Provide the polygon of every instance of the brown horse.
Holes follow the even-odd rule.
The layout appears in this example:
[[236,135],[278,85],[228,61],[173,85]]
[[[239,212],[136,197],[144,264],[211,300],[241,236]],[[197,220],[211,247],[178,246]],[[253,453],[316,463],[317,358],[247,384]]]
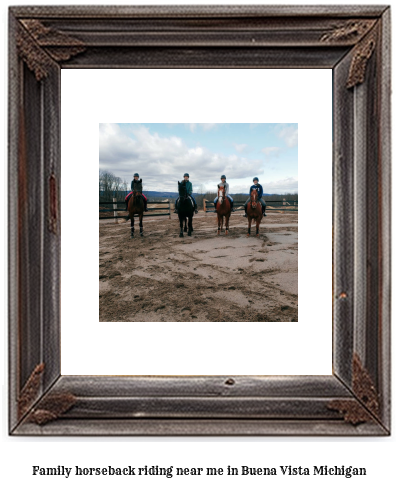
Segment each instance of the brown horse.
[[247,204],[247,208],[246,210],[248,218],[248,230],[247,237],[249,237],[251,232],[251,226],[252,220],[256,221],[256,236],[259,237],[259,229],[261,221],[263,216],[261,203],[258,200],[258,194],[256,190],[257,189],[253,189],[251,193],[251,201]]
[[133,181],[133,193],[129,200],[128,205],[129,217],[131,221],[131,238],[134,238],[134,215],[139,215],[140,236],[143,236],[143,224],[142,222],[144,210],[144,204],[142,194],[142,178],[138,181]]
[[226,197],[225,190],[225,186],[218,186],[218,200],[216,205],[216,209],[218,217],[218,230],[217,234],[220,235],[220,231],[223,231],[223,219],[225,216],[226,222],[226,229],[225,234],[228,235],[229,225],[229,221],[231,214],[231,209],[230,200]]

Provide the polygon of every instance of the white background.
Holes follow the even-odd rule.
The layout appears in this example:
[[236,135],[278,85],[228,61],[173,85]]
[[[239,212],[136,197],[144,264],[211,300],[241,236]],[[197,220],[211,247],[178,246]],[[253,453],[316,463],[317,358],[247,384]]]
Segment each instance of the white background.
[[[61,290],[62,374],[119,375],[123,374],[158,375],[331,375],[332,357],[331,314],[331,256],[332,150],[332,70],[63,70],[61,80],[62,178],[61,196],[70,196],[70,190],[76,188],[76,173],[86,192],[74,194],[79,200],[62,207],[61,262]],[[253,323],[98,323],[98,232],[99,223],[86,214],[83,220],[76,219],[78,208],[92,211],[98,176],[98,122],[191,122],[195,120],[202,122],[299,123],[299,189],[302,210],[299,214],[299,322]],[[127,241],[130,233],[128,223],[125,227]],[[321,200],[316,204],[314,198],[318,192]]]
[[[2,336],[4,358],[2,378],[2,410],[1,453],[2,471],[0,478],[4,489],[19,488],[47,490],[82,489],[91,486],[99,490],[107,490],[112,486],[121,490],[140,489],[144,490],[157,489],[219,489],[223,487],[240,490],[246,485],[251,490],[303,489],[310,490],[360,489],[369,491],[384,487],[392,491],[398,486],[397,458],[399,447],[397,433],[397,361],[393,358],[393,435],[388,438],[256,438],[86,438],[79,437],[63,438],[10,438],[7,434],[7,370],[6,331]],[[97,467],[105,465],[122,466],[128,465],[141,466],[146,464],[184,466],[216,467],[249,465],[256,467],[267,467],[285,465],[301,466],[326,465],[342,465],[363,466],[367,468],[368,474],[366,478],[320,477],[241,477],[232,479],[225,476],[214,478],[151,478],[136,480],[132,478],[74,478],[54,477],[40,478],[31,476],[31,465],[39,465],[47,467],[61,465],[72,467],[76,465]],[[7,16],[6,3],[2,7],[3,72],[6,73]],[[393,292],[393,354],[398,352],[396,326],[398,311],[394,301],[398,294],[395,282]],[[2,130],[4,162],[6,160],[6,83],[4,83],[2,100],[3,106]],[[399,19],[394,8],[393,15],[393,27],[394,54],[397,50],[397,27]],[[393,230],[393,252],[398,247],[398,227]],[[396,127],[397,101],[394,92],[394,132]],[[393,209],[393,224],[398,223],[397,205]],[[397,186],[397,174],[393,166],[394,178],[393,191]],[[393,78],[394,88],[398,69],[394,67]],[[393,163],[397,152],[394,146]],[[386,3],[373,0],[373,4]],[[14,0],[13,4],[26,4]],[[397,261],[394,255],[394,272]],[[7,298],[3,298],[5,307]],[[324,2],[308,2],[318,4]]]

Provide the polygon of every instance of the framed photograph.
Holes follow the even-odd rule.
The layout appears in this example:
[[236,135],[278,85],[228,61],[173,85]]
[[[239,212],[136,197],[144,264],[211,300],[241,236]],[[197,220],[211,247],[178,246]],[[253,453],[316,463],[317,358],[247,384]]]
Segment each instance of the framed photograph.
[[[13,435],[390,435],[390,137],[390,10],[389,6],[196,6],[10,7],[9,15],[9,433]],[[83,332],[89,331],[79,288],[85,277],[73,279],[76,301],[62,301],[69,287],[63,278],[82,261],[90,262],[88,253],[78,257],[86,242],[79,227],[91,220],[98,248],[98,204],[93,182],[81,155],[73,188],[86,191],[95,208],[75,214],[73,225],[68,224],[74,194],[64,185],[72,178],[67,168],[77,159],[66,157],[65,149],[75,147],[84,154],[84,145],[68,138],[63,116],[69,111],[65,96],[72,86],[71,96],[83,113],[75,115],[77,129],[85,109],[79,98],[80,81],[75,86],[65,83],[68,75],[88,78],[92,85],[121,72],[138,84],[150,86],[152,79],[181,91],[175,78],[199,79],[206,74],[204,98],[235,83],[223,81],[223,76],[248,78],[233,93],[247,96],[251,107],[261,109],[262,87],[280,71],[280,109],[288,105],[290,88],[304,73],[312,74],[307,83],[316,95],[320,71],[332,78],[325,113],[333,126],[325,146],[332,159],[321,155],[320,167],[327,171],[332,204],[314,197],[300,214],[313,207],[327,210],[312,225],[325,237],[326,226],[332,234],[332,277],[320,272],[319,256],[330,257],[329,245],[311,256],[301,270],[301,255],[306,253],[299,240],[299,275],[313,276],[312,290],[299,293],[299,313],[290,317],[316,327],[308,339],[302,326],[296,333],[280,322],[281,339],[268,342],[267,333],[278,318],[238,319],[255,322],[261,338],[242,322],[223,324],[198,317],[197,310],[186,314],[198,327],[191,331],[177,329],[172,318],[146,317],[146,305],[140,304],[137,313],[148,328],[133,333],[134,347],[129,355],[125,338],[113,349],[119,358],[137,358],[133,369],[105,367],[105,372],[75,373],[61,365],[61,349],[69,343],[73,357],[84,359],[89,367],[98,354],[107,359],[107,342],[100,346],[90,330],[86,345]],[[332,339],[331,374],[293,375],[282,366],[294,350],[300,360],[320,351],[318,331],[328,332]],[[155,122],[182,123],[161,115],[156,96],[165,92],[154,90],[154,98],[146,107]],[[285,354],[275,372],[268,366],[265,353],[280,348]],[[128,225],[118,225],[127,247],[143,243],[139,237],[132,242]],[[135,318],[124,318],[119,307],[104,324],[114,320],[130,322],[130,332]],[[99,124],[116,121],[97,119],[87,130],[96,135],[97,153]],[[232,118],[228,104],[223,109],[227,125],[240,123]],[[309,112],[322,104],[306,95]],[[103,106],[114,97],[111,89],[96,105]],[[237,365],[244,353],[257,363]],[[309,194],[300,181],[302,207]],[[299,141],[309,133],[299,121]],[[263,113],[252,124],[269,123]],[[319,240],[317,233],[306,237],[309,244]],[[96,283],[98,271],[98,252],[94,252]],[[77,246],[64,246],[67,234]],[[135,119],[118,123],[139,122],[139,109]],[[325,278],[332,287],[332,302]],[[233,350],[228,342],[238,340]],[[90,295],[98,296],[98,285]],[[112,264],[124,259],[114,256]],[[93,173],[98,180],[98,163]],[[291,306],[280,315],[284,319]],[[195,358],[197,366],[188,365]]]
[[[132,123],[101,123],[99,129],[99,199],[100,203],[99,248],[100,281],[99,288],[99,322],[298,322],[298,123]],[[178,92],[186,85],[202,100],[204,80],[197,84],[197,70],[179,71],[179,82],[173,81],[177,71],[169,70],[163,77],[162,87],[158,89],[174,101],[185,100],[173,87],[166,87],[168,78]],[[213,71],[213,92],[229,91],[234,94],[240,91],[240,81],[231,81],[230,72]],[[150,82],[155,72],[134,71],[132,85],[145,101],[151,100],[152,90],[148,95],[142,85]],[[92,250],[96,246],[78,241],[76,255],[82,254],[82,246]],[[71,219],[70,237],[76,234],[76,216]],[[85,301],[87,285],[81,284],[82,291],[75,293]],[[75,291],[77,271],[70,271],[72,284]],[[331,125],[331,107],[326,110],[327,126]],[[331,286],[330,269],[326,262],[327,272],[326,285]],[[272,108],[270,102],[265,104],[269,119]],[[268,85],[275,72],[267,71]],[[325,223],[326,236],[330,235],[330,224]],[[78,154],[67,162],[80,159]],[[72,171],[70,188],[74,188]],[[326,87],[331,95],[331,83]],[[191,115],[194,110],[192,101],[190,107]],[[88,175],[87,183],[94,179]],[[147,80],[140,84],[138,78]],[[85,236],[84,228],[79,236]]]

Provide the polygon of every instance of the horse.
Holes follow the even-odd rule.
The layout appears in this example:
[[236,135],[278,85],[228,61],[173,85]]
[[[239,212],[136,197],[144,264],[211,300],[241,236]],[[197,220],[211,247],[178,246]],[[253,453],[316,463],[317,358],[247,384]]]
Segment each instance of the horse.
[[[183,219],[184,221],[184,231],[187,232],[188,231],[188,236],[191,236],[191,232],[193,231],[192,222],[194,211],[194,206],[191,199],[186,190],[186,186],[185,181],[180,182],[178,181],[179,200],[178,209],[178,215],[180,222],[180,233],[179,237],[183,237]],[[188,230],[187,228],[187,217],[188,218]]]
[[144,204],[142,194],[142,178],[138,181],[133,181],[133,193],[129,200],[128,205],[129,217],[131,221],[131,238],[134,238],[134,215],[139,215],[140,236],[144,237],[143,236],[143,222],[142,224],[144,209]]
[[261,221],[263,216],[261,203],[258,200],[258,194],[256,189],[253,189],[251,193],[251,201],[247,205],[246,211],[248,219],[248,230],[247,237],[249,237],[251,232],[251,226],[252,220],[256,221],[256,236],[259,237],[259,229]]
[[218,200],[216,205],[216,209],[218,217],[218,230],[217,234],[220,235],[220,231],[223,231],[223,219],[225,216],[226,222],[226,229],[225,234],[228,235],[229,225],[229,221],[231,214],[231,207],[230,200],[226,197],[225,186],[218,186]]

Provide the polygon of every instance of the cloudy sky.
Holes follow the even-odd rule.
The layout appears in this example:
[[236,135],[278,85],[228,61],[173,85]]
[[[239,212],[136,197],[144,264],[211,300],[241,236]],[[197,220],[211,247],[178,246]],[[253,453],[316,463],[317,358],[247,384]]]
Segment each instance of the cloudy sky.
[[137,123],[131,124],[101,123],[99,130],[99,170],[107,170],[128,181],[129,185],[134,173],[138,172],[143,180],[144,189],[155,191],[177,191],[177,182],[188,171],[195,192],[214,191],[221,175],[225,174],[230,185],[230,193],[248,192],[254,176],[259,177],[265,193],[298,192],[298,124],[202,123],[184,123],[178,124],[156,123]]

